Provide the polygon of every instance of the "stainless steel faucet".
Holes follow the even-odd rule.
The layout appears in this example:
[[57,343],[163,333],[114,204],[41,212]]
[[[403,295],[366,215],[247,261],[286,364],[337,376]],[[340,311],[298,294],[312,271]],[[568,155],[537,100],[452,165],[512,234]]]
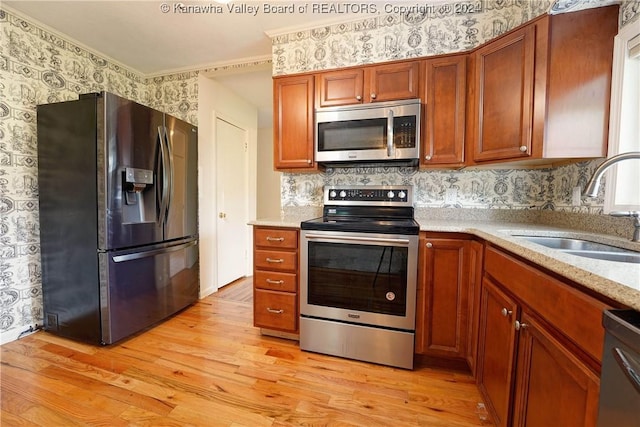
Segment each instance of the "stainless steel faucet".
[[[626,152],[614,156],[605,160],[601,165],[597,167],[594,173],[583,192],[583,197],[597,197],[601,179],[606,170],[613,165],[621,161],[631,159],[640,159],[640,152]],[[640,211],[613,211],[609,215],[619,217],[631,217],[635,219],[634,226],[635,227],[633,237],[631,240],[635,242],[640,242]]]

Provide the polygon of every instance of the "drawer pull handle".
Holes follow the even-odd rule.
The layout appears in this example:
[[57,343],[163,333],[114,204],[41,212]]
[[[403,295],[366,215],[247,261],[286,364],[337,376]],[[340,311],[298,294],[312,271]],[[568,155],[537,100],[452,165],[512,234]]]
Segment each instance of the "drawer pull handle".
[[269,313],[276,314],[283,314],[284,312],[284,310],[282,309],[273,309],[268,307],[267,310]]
[[266,260],[269,263],[283,263],[284,261],[284,259],[274,259],[267,257]]
[[284,280],[280,280],[266,279],[266,282],[270,284],[273,284],[280,285],[284,284]]
[[266,239],[267,241],[274,242],[283,242],[285,240],[284,237],[275,237],[267,236]]

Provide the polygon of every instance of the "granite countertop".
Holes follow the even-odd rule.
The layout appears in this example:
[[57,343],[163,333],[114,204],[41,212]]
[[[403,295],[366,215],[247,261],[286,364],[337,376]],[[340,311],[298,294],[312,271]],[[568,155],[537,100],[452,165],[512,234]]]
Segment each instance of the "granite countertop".
[[[503,221],[488,221],[428,219],[417,217],[421,231],[464,233],[474,235],[526,259],[544,268],[634,309],[640,311],[640,264],[626,263],[593,259],[569,254],[530,242],[514,235],[551,236],[578,238],[598,242],[640,251],[640,244],[632,242],[625,238],[553,226]],[[297,215],[284,215],[278,218],[267,218],[249,222],[252,225],[293,228],[300,228],[300,222],[315,217],[307,213]]]

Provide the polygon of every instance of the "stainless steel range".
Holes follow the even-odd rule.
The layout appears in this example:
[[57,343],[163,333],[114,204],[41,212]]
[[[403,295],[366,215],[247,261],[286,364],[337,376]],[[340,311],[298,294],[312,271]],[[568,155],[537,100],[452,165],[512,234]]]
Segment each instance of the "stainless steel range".
[[409,369],[413,368],[418,239],[419,226],[413,217],[412,186],[341,186],[324,188],[323,217],[301,222],[300,335],[300,348],[305,350]]

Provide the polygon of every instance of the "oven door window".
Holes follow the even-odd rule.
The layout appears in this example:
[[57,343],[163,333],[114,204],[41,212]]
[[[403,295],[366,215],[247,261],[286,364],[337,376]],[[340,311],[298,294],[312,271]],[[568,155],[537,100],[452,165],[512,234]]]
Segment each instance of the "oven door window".
[[406,305],[408,248],[403,247],[319,242],[309,242],[308,251],[308,304],[382,314],[406,316]]

